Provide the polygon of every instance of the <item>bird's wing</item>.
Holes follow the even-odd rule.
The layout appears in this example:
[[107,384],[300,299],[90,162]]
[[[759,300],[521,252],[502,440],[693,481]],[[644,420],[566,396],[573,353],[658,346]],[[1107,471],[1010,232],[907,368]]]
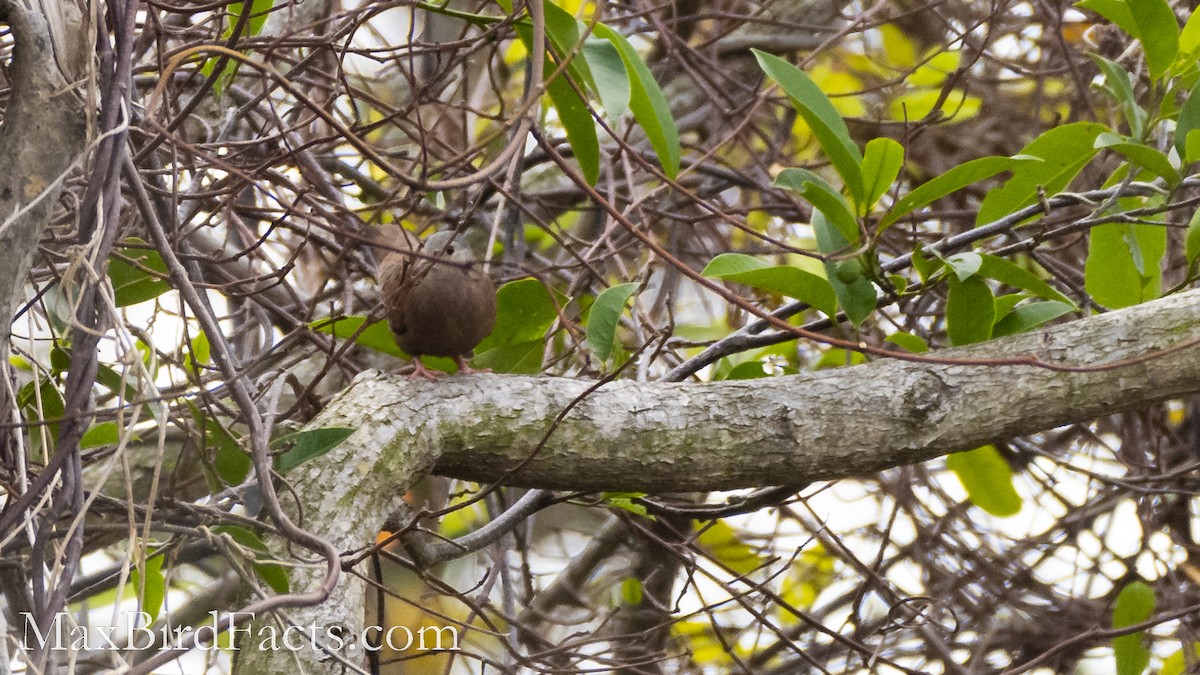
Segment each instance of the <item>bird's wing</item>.
[[407,323],[405,308],[406,280],[409,275],[411,258],[406,252],[417,249],[421,243],[412,233],[395,224],[380,226],[375,236],[374,252],[380,262],[376,274],[378,285],[390,328],[395,334],[400,335],[407,331]]

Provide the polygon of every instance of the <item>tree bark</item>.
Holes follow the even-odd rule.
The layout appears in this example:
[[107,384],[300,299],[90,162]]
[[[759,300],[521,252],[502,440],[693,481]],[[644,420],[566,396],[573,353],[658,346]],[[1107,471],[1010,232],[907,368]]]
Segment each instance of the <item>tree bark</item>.
[[[94,32],[84,8],[70,0],[0,0],[0,8],[14,36],[12,63],[8,74],[12,87],[0,130],[0,157],[4,157],[4,170],[0,172],[0,365],[0,465],[7,476],[22,476],[26,460],[20,437],[23,431],[12,423],[20,423],[8,362],[13,320],[17,307],[26,300],[27,278],[38,243],[58,202],[65,178],[81,160],[86,149],[88,110],[86,99],[94,97],[94,82],[88,79]],[[8,565],[0,574],[0,588],[12,616],[24,621],[34,616],[44,626],[50,619],[48,606],[56,603],[61,586],[40,595],[19,565]],[[53,655],[42,646],[34,650],[27,662],[33,670],[54,669]],[[5,515],[16,513],[14,503],[27,483],[5,484]],[[63,480],[62,489],[66,492],[69,481]]]
[[12,92],[0,132],[0,157],[4,157],[5,169],[0,175],[0,349],[6,353],[15,307],[23,300],[26,281],[36,246],[55,206],[67,174],[83,155],[88,117],[83,94],[91,41],[86,15],[74,1],[41,0],[27,3],[7,1],[1,2],[15,37],[12,71]]
[[[484,375],[446,378],[431,385],[370,373],[359,377],[313,425],[358,427],[344,447],[354,447],[355,467],[386,462],[394,445],[415,445],[439,454],[433,473],[470,480],[563,490],[666,491],[709,491],[835,479],[917,462],[1000,439],[1027,434],[1200,391],[1200,337],[1200,291],[1191,291],[1130,308],[973,346],[934,353],[937,362],[884,359],[865,365],[785,377],[711,383],[667,383],[611,382],[584,397],[592,382],[561,378]],[[353,468],[320,462],[309,468],[335,480]],[[582,397],[536,451],[557,414]],[[1047,366],[997,363],[1034,357]]]
[[[374,372],[364,373],[332,402],[309,427],[352,427],[357,431],[336,449],[288,473],[310,532],[335,540],[347,551],[369,544],[401,493],[422,470],[469,480],[562,490],[703,491],[803,483],[860,475],[972,448],[991,441],[1027,434],[1200,391],[1200,291],[1189,291],[1134,307],[1019,335],[933,354],[939,362],[884,359],[865,365],[792,376],[745,381],[673,384],[614,381],[587,393],[596,383],[566,378],[472,375],[422,383]],[[339,598],[306,620],[362,630],[363,582],[347,574]],[[1033,357],[1049,365],[997,364]],[[266,653],[266,660],[293,656]]]

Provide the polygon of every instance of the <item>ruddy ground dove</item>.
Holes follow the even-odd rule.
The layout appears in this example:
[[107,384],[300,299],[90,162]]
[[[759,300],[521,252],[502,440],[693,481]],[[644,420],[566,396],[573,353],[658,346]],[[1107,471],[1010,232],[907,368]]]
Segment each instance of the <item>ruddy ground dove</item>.
[[[398,345],[413,358],[415,369],[412,375],[434,381],[438,377],[419,360],[422,355],[452,357],[462,373],[485,372],[471,369],[467,363],[471,351],[492,331],[496,316],[495,291],[492,282],[484,272],[472,264],[471,252],[454,231],[441,231],[428,238],[418,254],[391,252],[380,263],[378,277],[382,299],[388,322]],[[396,248],[407,248],[407,243],[402,240]]]

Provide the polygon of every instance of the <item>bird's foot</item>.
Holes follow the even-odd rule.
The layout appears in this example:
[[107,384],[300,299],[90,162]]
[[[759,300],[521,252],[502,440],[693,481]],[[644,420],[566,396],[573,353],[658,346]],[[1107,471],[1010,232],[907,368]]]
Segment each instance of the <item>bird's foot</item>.
[[430,369],[422,363],[419,357],[413,357],[413,371],[409,376],[410,379],[414,379],[423,378],[431,382],[436,382],[439,376],[438,372]]
[[492,373],[492,369],[474,369],[469,366],[466,358],[462,356],[458,356],[453,359],[457,365],[459,370],[458,372],[462,374],[483,373]]

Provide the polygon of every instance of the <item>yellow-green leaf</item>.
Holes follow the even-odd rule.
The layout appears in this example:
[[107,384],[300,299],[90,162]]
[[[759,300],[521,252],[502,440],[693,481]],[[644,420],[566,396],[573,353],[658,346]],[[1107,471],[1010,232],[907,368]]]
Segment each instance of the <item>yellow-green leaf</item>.
[[993,445],[986,445],[970,451],[952,454],[947,457],[947,467],[954,472],[966,491],[971,502],[991,515],[1005,518],[1016,514],[1021,510],[1022,502],[1013,485],[1013,476],[1011,468]]
[[715,560],[739,574],[747,574],[759,568],[764,564],[764,560],[742,541],[734,530],[723,521],[718,520],[708,524],[697,524],[698,528],[704,526],[703,530],[696,540],[697,545],[706,551]]
[[[1112,625],[1115,630],[1147,621],[1152,615],[1156,606],[1155,590],[1140,580],[1131,582],[1122,589],[1118,596],[1113,609]],[[1151,653],[1144,643],[1144,631],[1139,631],[1113,638],[1113,646],[1117,675],[1140,675],[1144,673],[1149,664]]]

